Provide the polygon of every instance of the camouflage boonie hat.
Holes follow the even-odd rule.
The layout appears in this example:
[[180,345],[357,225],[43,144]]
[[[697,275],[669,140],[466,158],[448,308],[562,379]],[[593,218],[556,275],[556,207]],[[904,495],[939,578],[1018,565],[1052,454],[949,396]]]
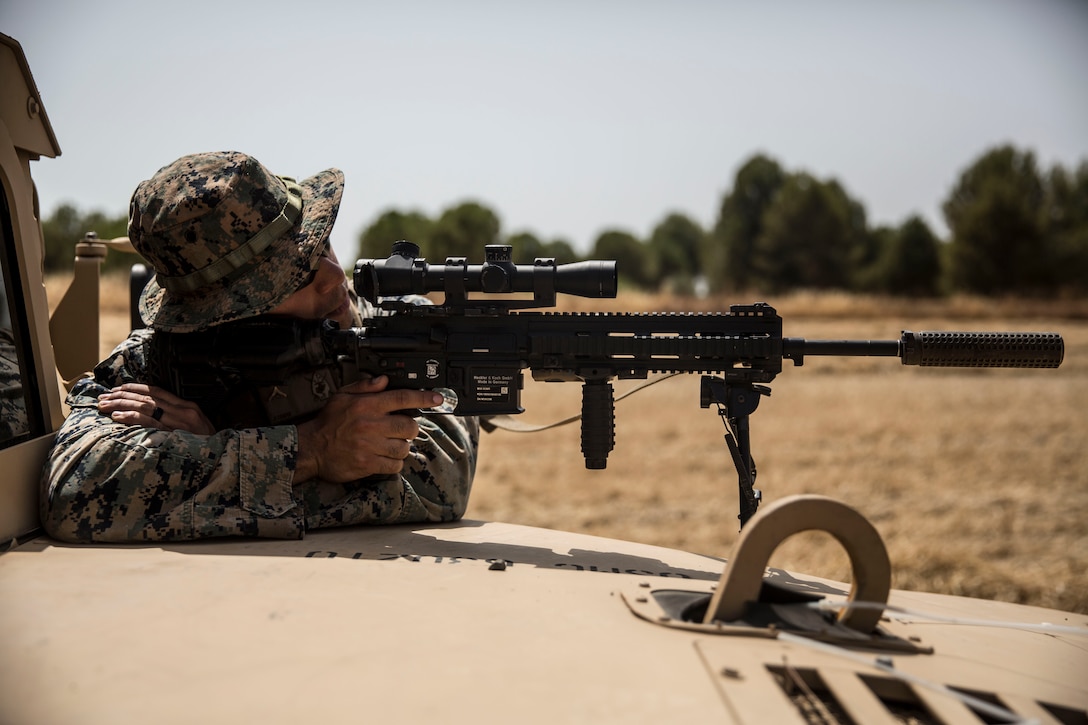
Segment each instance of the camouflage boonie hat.
[[156,329],[187,333],[270,311],[299,288],[317,266],[335,220],[343,192],[344,178],[339,169],[328,169],[298,183],[288,177],[274,176],[254,158],[235,151],[188,155],[164,167],[137,187],[130,204],[129,238],[136,250],[151,264],[156,274],[141,294],[140,313],[145,323]]

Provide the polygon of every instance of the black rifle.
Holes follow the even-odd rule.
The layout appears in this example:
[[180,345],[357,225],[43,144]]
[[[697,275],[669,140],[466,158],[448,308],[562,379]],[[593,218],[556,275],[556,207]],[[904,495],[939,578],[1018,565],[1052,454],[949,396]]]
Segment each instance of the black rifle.
[[[582,449],[588,469],[604,469],[615,440],[613,379],[645,379],[652,373],[702,373],[700,407],[716,404],[726,430],[725,439],[739,477],[741,526],[756,512],[760,498],[750,444],[749,418],[788,358],[800,367],[806,356],[896,356],[909,366],[1056,368],[1062,361],[1065,346],[1059,334],[1024,332],[903,332],[899,340],[808,340],[782,337],[782,318],[768,304],[734,305],[723,313],[566,313],[517,310],[554,306],[556,293],[602,298],[616,295],[616,262],[597,261],[558,265],[551,259],[537,259],[533,265],[514,265],[507,245],[488,245],[483,265],[471,265],[463,258],[448,258],[444,264],[427,264],[415,244],[400,242],[387,260],[358,260],[353,274],[356,293],[391,313],[365,320],[360,328],[340,330],[334,323],[265,317],[231,323],[200,333],[155,334],[160,384],[201,405],[217,424],[233,427],[294,422],[315,414],[338,388],[367,375],[388,375],[391,387],[440,390],[448,398],[444,412],[468,416],[497,416],[521,413],[520,396],[525,368],[539,381],[582,382]],[[414,305],[403,297],[444,292],[442,304]]]

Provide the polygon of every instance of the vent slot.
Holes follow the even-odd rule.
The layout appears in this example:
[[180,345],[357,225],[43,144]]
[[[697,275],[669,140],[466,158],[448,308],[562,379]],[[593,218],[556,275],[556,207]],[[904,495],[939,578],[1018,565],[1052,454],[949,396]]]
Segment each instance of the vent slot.
[[1088,725],[1088,711],[1076,709],[1048,703],[1040,702],[1039,704],[1047,713],[1053,717],[1063,725]]
[[858,725],[850,716],[814,669],[798,668],[784,666],[768,666],[768,669],[786,696],[797,709],[802,721],[814,725]]
[[[953,687],[950,686],[949,689],[990,704],[1000,708],[1006,708],[1006,705],[995,694],[965,688]],[[968,705],[972,712],[979,717],[981,722],[987,725],[1000,725],[1008,721],[996,718],[975,708]]]
[[1029,721],[1057,722],[1063,725],[1088,725],[1088,711],[1050,703],[1027,700],[1014,703],[1004,702],[997,694],[962,688],[948,687],[955,692],[983,703],[979,707],[925,690],[923,697],[908,683],[899,679],[837,670],[819,670],[812,668],[799,668],[783,665],[767,665],[768,671],[796,709],[802,722],[812,725],[868,725],[873,722],[903,725],[950,725],[958,723],[997,725],[1011,720],[981,709],[988,705],[1015,718],[1017,714]]
[[[1027,721],[1047,723],[1053,722],[1065,725],[1088,725],[1088,711],[1081,709],[1056,704],[1013,697],[1008,701],[994,694],[966,688],[949,686],[949,689],[997,707],[1009,710],[1021,716]],[[967,707],[984,723],[996,725],[1007,722],[1007,720],[979,710],[968,703]]]
[[872,723],[884,723],[904,725],[947,725],[946,721],[935,716],[909,685],[896,679],[876,677],[835,670],[822,673],[814,669],[783,665],[767,667],[785,694],[797,709],[803,722],[813,725],[868,725]]

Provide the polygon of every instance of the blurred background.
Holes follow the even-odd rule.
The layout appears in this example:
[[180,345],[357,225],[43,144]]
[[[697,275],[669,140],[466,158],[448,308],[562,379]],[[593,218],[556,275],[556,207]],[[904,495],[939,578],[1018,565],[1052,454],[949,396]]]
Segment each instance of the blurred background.
[[22,43],[64,153],[59,160],[44,159],[35,166],[52,269],[71,264],[71,243],[90,228],[105,236],[124,235],[128,199],[136,184],[179,156],[198,151],[234,149],[251,153],[277,173],[303,177],[333,165],[344,170],[348,182],[333,242],[345,267],[359,257],[385,257],[393,239],[411,238],[434,260],[456,253],[479,261],[485,242],[510,241],[518,259],[617,258],[626,288],[694,293],[752,290],[828,289],[909,294],[1079,294],[1088,282],[1088,45],[1088,4],[1075,0],[926,3],[637,1],[518,3],[488,2],[185,2],[40,0],[0,5],[0,29]]

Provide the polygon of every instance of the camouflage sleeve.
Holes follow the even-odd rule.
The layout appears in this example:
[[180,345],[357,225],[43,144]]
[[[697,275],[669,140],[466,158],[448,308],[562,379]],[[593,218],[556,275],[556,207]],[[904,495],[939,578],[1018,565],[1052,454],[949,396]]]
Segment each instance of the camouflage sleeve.
[[141,353],[147,332],[139,331],[119,346],[112,356],[97,367],[94,379],[81,380],[67,398],[72,411],[58,432],[43,472],[41,503],[42,524],[50,535],[67,542],[173,540],[239,535],[286,538],[300,538],[308,528],[342,525],[454,520],[464,515],[475,470],[479,431],[476,419],[431,415],[419,419],[421,430],[401,475],[372,477],[340,485],[320,479],[293,483],[298,444],[297,428],[291,425],[220,431],[211,437],[119,424],[97,412],[97,397],[112,386],[142,379],[145,367]]
[[73,542],[103,541],[173,540],[236,535],[296,538],[302,535],[305,515],[291,491],[298,436],[294,425],[238,430],[225,430],[206,436],[119,424],[97,412],[97,397],[108,388],[127,380],[127,375],[116,377],[110,374],[124,368],[112,365],[125,357],[124,345],[96,370],[96,378],[80,380],[67,398],[72,411],[60,428],[42,474],[41,516],[44,528],[52,537]]

